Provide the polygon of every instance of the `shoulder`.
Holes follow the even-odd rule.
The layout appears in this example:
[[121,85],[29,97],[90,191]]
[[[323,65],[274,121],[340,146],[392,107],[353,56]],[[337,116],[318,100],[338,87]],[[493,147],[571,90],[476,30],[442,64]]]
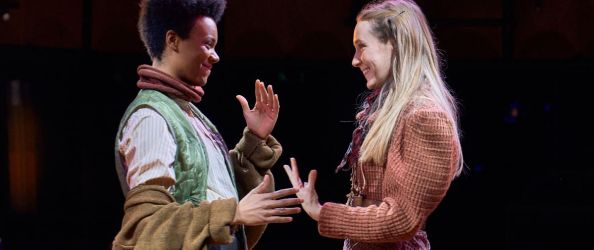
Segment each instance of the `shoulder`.
[[167,124],[165,120],[158,112],[153,109],[149,108],[140,108],[132,113],[128,119],[125,126],[123,130],[124,134],[128,130],[132,128],[138,128],[139,126],[146,127],[154,128],[167,127]]
[[407,110],[403,117],[403,119],[406,130],[411,130],[418,133],[420,132],[424,133],[429,132],[451,135],[453,133],[454,125],[451,116],[442,108],[430,101],[421,101],[410,106]]

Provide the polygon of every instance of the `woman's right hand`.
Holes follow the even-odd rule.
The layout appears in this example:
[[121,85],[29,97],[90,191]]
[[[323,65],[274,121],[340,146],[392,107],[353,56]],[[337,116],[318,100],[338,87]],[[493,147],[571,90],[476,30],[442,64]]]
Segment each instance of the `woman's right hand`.
[[262,182],[257,187],[253,189],[239,202],[234,219],[232,224],[236,225],[240,224],[249,226],[262,225],[270,223],[287,223],[292,221],[292,217],[287,215],[297,214],[302,210],[298,207],[288,207],[291,206],[302,204],[303,199],[299,198],[291,198],[279,199],[284,197],[296,194],[299,190],[295,188],[288,188],[269,193],[265,192],[271,184],[270,176],[265,175]]
[[320,220],[319,219],[321,208],[316,190],[315,189],[315,184],[317,177],[317,170],[311,170],[308,177],[308,182],[303,183],[300,179],[296,160],[294,158],[290,158],[291,166],[285,165],[284,164],[284,168],[294,188],[298,188],[299,190],[296,196],[303,199],[302,206],[309,216],[316,221]]

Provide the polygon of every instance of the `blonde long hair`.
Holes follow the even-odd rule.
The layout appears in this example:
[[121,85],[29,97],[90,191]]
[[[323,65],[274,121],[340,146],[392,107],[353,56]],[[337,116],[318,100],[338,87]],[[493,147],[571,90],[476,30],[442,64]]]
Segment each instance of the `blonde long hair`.
[[412,0],[386,0],[384,1],[370,3],[362,9],[357,17],[357,22],[368,21],[372,24],[374,34],[380,41],[385,43],[390,42],[394,48],[392,59],[392,79],[383,84],[376,106],[376,118],[369,130],[361,146],[359,161],[361,163],[369,162],[381,165],[385,164],[387,153],[394,128],[406,107],[411,103],[421,98],[430,97],[439,108],[443,109],[453,125],[456,145],[459,153],[457,175],[461,173],[463,166],[463,160],[459,133],[457,103],[442,77],[439,56],[435,47],[432,33],[420,8]]

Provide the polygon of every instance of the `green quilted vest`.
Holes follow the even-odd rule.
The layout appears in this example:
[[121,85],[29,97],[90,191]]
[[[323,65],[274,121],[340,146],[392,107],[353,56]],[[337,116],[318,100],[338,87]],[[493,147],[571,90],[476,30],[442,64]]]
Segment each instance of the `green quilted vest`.
[[[189,201],[196,205],[201,201],[206,200],[206,195],[208,168],[208,161],[205,146],[188,120],[184,112],[175,101],[160,92],[152,90],[141,90],[135,99],[128,107],[120,123],[116,140],[116,168],[124,195],[129,191],[126,179],[126,170],[119,153],[118,141],[121,139],[121,134],[124,127],[132,113],[141,108],[151,108],[161,115],[165,120],[177,146],[175,159],[173,166],[176,177],[176,183],[172,194],[178,203],[182,204]],[[193,112],[208,128],[218,133],[214,126],[194,105],[190,105]],[[234,180],[233,172],[230,168],[230,162],[227,152],[224,152],[227,170],[231,177],[231,180]]]

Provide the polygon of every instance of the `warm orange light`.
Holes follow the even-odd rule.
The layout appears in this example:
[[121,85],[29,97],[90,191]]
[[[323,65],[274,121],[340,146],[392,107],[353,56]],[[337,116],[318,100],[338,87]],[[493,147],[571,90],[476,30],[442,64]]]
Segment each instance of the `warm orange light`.
[[8,171],[9,177],[9,185],[10,201],[13,209],[18,212],[35,212],[37,203],[38,160],[37,139],[37,123],[35,114],[30,103],[27,99],[22,98],[21,87],[22,84],[18,81],[13,81],[10,85],[11,89],[10,94],[10,101],[8,113],[8,119],[9,163],[9,167]]

